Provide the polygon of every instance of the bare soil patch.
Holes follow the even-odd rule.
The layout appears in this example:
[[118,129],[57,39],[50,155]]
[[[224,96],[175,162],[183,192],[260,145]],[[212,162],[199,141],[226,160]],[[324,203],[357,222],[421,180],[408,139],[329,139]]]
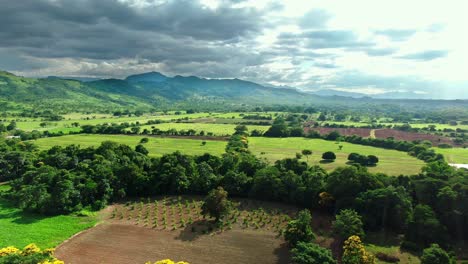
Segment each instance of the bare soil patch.
[[[233,263],[272,263],[282,264],[290,263],[289,249],[279,234],[289,220],[294,217],[297,211],[295,207],[285,205],[241,199],[236,200],[237,206],[230,216],[226,217],[222,226],[213,225],[212,219],[205,219],[200,213],[201,200],[197,197],[180,197],[173,197],[147,198],[114,205],[107,208],[103,213],[104,223],[75,236],[58,247],[55,255],[67,263],[143,263],[168,258],[179,261],[187,261],[192,264],[201,263]],[[318,221],[313,225],[328,227],[330,220]]]
[[194,239],[185,237],[182,231],[172,231],[154,230],[142,227],[125,224],[108,223],[103,224],[84,232],[57,248],[55,255],[66,263],[72,264],[85,263],[89,264],[100,263],[126,264],[131,263],[144,263],[149,260],[154,261],[168,258],[187,261],[192,264],[202,263],[217,264],[224,263],[228,264],[249,263],[274,263],[285,264],[289,263],[289,252],[283,241],[276,238],[274,233],[250,230],[232,230],[220,234],[199,236]]

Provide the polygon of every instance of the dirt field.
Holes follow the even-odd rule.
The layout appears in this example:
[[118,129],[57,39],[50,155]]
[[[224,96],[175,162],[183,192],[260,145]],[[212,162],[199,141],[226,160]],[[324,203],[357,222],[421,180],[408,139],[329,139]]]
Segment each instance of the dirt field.
[[[283,228],[287,222],[295,213],[295,208],[288,206],[276,205],[271,203],[242,200],[237,200],[237,207],[227,219],[224,226],[220,227],[213,226],[211,219],[204,219],[200,212],[201,200],[191,197],[165,197],[156,199],[143,199],[115,205],[107,208],[102,213],[103,223],[72,238],[58,247],[55,255],[66,263],[114,263],[142,263],[169,258],[178,261],[187,261],[192,264],[203,263],[214,264],[227,263],[269,263],[286,264],[290,261],[289,251],[283,239],[278,236],[278,230]],[[315,223],[320,226],[328,225],[328,223]]]
[[55,255],[66,263],[71,264],[79,264],[110,263],[117,264],[142,263],[169,258],[179,261],[184,260],[192,264],[203,263],[213,264],[264,263],[272,263],[285,264],[289,263],[289,255],[288,250],[283,241],[276,238],[274,232],[268,232],[249,230],[232,230],[218,234],[210,235],[195,235],[188,230],[174,231],[151,230],[143,227],[124,224],[109,223],[98,226],[82,233],[57,248]]

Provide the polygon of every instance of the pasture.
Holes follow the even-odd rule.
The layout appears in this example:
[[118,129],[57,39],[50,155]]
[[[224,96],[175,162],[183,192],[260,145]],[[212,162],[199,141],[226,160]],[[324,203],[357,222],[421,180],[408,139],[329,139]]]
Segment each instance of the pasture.
[[[149,142],[144,144],[145,148],[147,148],[150,156],[161,156],[164,154],[172,153],[176,151],[180,151],[186,154],[193,155],[201,155],[205,153],[210,153],[214,155],[221,155],[225,150],[226,141],[206,141],[205,145],[202,144],[203,140],[196,140],[181,138],[155,137],[149,137]],[[42,138],[35,141],[34,142],[41,150],[48,149],[55,145],[64,146],[74,144],[82,147],[99,146],[104,141],[112,141],[131,146],[132,147],[136,146],[144,136],[112,135],[81,134],[77,135],[71,135],[59,137]]]
[[[10,202],[0,198],[0,248],[11,246],[19,247],[21,248],[31,243],[35,243],[41,248],[50,248],[56,246],[73,235],[96,224],[96,218],[91,216],[83,217],[68,215],[62,215],[50,217],[39,215],[25,213]],[[9,187],[6,185],[0,185],[0,192],[7,190]]]
[[[155,128],[165,131],[172,129],[176,129],[178,131],[184,130],[186,131],[191,129],[196,131],[198,133],[204,130],[205,136],[207,133],[211,133],[216,136],[223,136],[232,135],[235,130],[236,124],[219,124],[197,123],[162,123],[160,124],[148,125],[140,127],[142,132],[145,129],[151,131]],[[260,126],[250,125],[246,127],[248,127],[249,131],[258,130],[264,132],[268,130],[269,126]]]
[[[294,138],[277,138],[249,137],[249,149],[256,155],[263,157],[272,162],[287,157],[294,157],[296,153],[300,153],[304,149],[312,150],[313,154],[308,159],[304,155],[301,160],[307,161],[311,165],[321,165],[327,170],[332,170],[340,166],[346,166],[348,155],[353,152],[365,155],[376,155],[380,160],[376,167],[369,167],[369,171],[385,173],[390,175],[411,174],[418,173],[424,162],[408,155],[407,153],[399,151],[360,145],[343,142],[339,143],[320,139]],[[336,154],[337,158],[334,163],[324,163],[321,159],[322,154],[327,151],[332,151]],[[339,145],[344,146],[340,151]]]
[[468,164],[468,149],[464,148],[432,148],[437,152],[435,153],[440,153],[444,155],[445,158],[448,163],[463,164]]
[[[302,161],[306,161],[311,165],[321,165],[327,170],[332,170],[339,166],[345,166],[347,162],[347,157],[350,153],[354,152],[366,155],[376,155],[380,160],[377,166],[368,168],[372,172],[377,172],[386,173],[390,175],[411,174],[418,173],[424,164],[422,161],[408,155],[407,153],[394,150],[390,150],[367,146],[358,145],[344,142],[339,143],[318,139],[296,138],[277,138],[249,137],[249,149],[256,155],[265,159],[270,162],[285,158],[292,158],[303,149],[309,149],[313,151],[312,155],[308,157],[302,157]],[[203,140],[199,140],[183,138],[173,138],[149,137],[149,142],[143,145],[148,149],[150,156],[159,156],[176,151],[192,155],[200,155],[205,153],[209,153],[215,155],[220,155],[225,152],[226,141],[206,141],[206,145],[201,144]],[[39,139],[33,142],[41,149],[48,149],[56,145],[64,146],[74,144],[84,147],[97,146],[103,141],[109,140],[132,146],[136,146],[144,136],[110,135],[91,135],[81,134],[79,135],[72,135]],[[333,151],[337,156],[336,161],[331,163],[322,163],[321,158],[322,152]],[[344,147],[340,150],[339,145]]]

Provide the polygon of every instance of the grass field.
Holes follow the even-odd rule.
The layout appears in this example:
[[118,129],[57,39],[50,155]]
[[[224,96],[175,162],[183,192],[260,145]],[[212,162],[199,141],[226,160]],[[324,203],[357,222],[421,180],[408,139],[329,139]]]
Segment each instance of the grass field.
[[186,118],[190,119],[207,118],[230,118],[234,117],[238,119],[242,117],[241,115],[261,114],[262,115],[275,114],[273,113],[259,113],[253,112],[239,113],[235,112],[231,113],[211,113],[205,112],[189,114],[184,113],[176,115],[172,112],[166,114],[160,113],[149,115],[126,117],[117,117],[106,114],[86,114],[76,113],[64,115],[64,120],[58,121],[46,121],[47,124],[44,128],[39,125],[44,122],[40,119],[26,118],[5,118],[5,120],[18,119],[17,126],[20,130],[29,131],[35,130],[42,131],[47,130],[57,132],[62,131],[66,134],[71,128],[74,132],[77,128],[72,128],[72,123],[78,122],[81,125],[95,125],[107,123],[122,123],[127,122],[132,123],[137,122],[144,123],[150,120],[162,120],[167,121]]
[[443,154],[448,163],[463,164],[468,164],[468,149],[462,148],[451,148],[447,149],[439,148],[434,148],[434,150],[438,153],[439,153]]
[[[308,160],[309,164],[319,164],[328,170],[332,170],[337,167],[346,165],[348,154],[352,152],[368,155],[375,155],[379,157],[380,161],[376,167],[369,167],[370,172],[382,172],[390,175],[411,174],[418,173],[424,164],[423,162],[403,152],[353,144],[342,142],[343,149],[339,151],[338,146],[335,142],[318,139],[294,138],[275,138],[249,137],[249,149],[256,155],[264,158],[271,162],[288,157],[293,157],[304,149],[311,149],[313,153]],[[150,141],[144,145],[149,151],[151,156],[160,156],[167,153],[171,153],[178,150],[184,153],[192,155],[199,155],[205,153],[210,153],[216,155],[220,155],[224,153],[226,142],[220,141],[207,141],[205,146],[201,145],[202,140],[166,138],[150,137]],[[72,144],[76,144],[84,147],[93,146],[97,146],[103,141],[110,140],[129,145],[134,146],[139,143],[142,136],[111,135],[74,135],[39,139],[34,143],[41,149],[47,149],[55,145],[59,145],[63,146]],[[321,163],[321,154],[326,151],[331,151],[335,152],[337,156],[337,161],[330,163]],[[303,157],[303,161],[307,161],[307,157]]]
[[[335,142],[318,139],[296,138],[277,138],[249,137],[249,149],[256,155],[267,158],[267,160],[272,161],[287,157],[294,157],[296,152],[297,153],[304,149],[310,149],[314,153],[308,158],[309,164],[320,165],[326,169],[331,170],[337,167],[346,165],[348,154],[354,152],[366,155],[376,155],[380,161],[376,167],[370,167],[368,171],[375,172],[382,172],[390,175],[411,174],[418,173],[424,164],[422,161],[410,156],[404,152],[373,147],[359,145],[342,142],[338,144]],[[337,157],[336,161],[332,163],[321,163],[321,157],[322,153],[327,151],[334,151]],[[339,150],[339,145],[343,146],[342,150]],[[303,157],[303,161],[307,161],[307,157]]]
[[[182,139],[149,137],[149,142],[143,145],[150,151],[150,156],[159,156],[179,150],[184,153],[191,155],[200,155],[206,153],[210,153],[216,155],[221,155],[225,150],[226,141],[206,141],[206,145],[202,146],[202,140]],[[98,146],[103,141],[109,140],[134,147],[138,144],[143,136],[110,135],[91,135],[81,134],[79,135],[72,135],[59,137],[43,138],[33,142],[41,149],[48,149],[53,146],[57,145],[64,146],[74,144],[82,146],[80,147]]]
[[[0,198],[0,248],[8,246],[23,247],[31,243],[35,243],[40,247],[44,249],[56,246],[76,233],[95,225],[96,221],[95,217],[60,216],[47,217],[33,214],[28,214],[17,208],[7,201]],[[6,185],[0,185],[0,191],[10,188]]]
[[[157,124],[151,125],[141,126],[141,131],[147,128],[150,132],[153,128],[153,127],[161,130],[166,131],[170,129],[176,129],[177,131],[186,130],[192,129],[198,132],[203,131],[205,132],[205,136],[209,132],[213,133],[213,135],[219,136],[232,135],[235,130],[236,124],[218,124],[196,123],[163,123],[161,124]],[[249,132],[256,129],[264,132],[268,130],[269,126],[262,126],[248,125]]]

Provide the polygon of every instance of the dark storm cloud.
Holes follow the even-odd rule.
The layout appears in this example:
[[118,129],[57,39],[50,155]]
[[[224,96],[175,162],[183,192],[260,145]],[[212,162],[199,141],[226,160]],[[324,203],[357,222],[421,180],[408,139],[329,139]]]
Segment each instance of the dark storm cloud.
[[384,29],[386,30],[381,30],[375,31],[375,34],[385,36],[394,41],[404,41],[408,39],[418,32],[416,31],[418,30],[408,29]]
[[[260,31],[264,24],[263,16],[260,11],[250,8],[234,8],[222,5],[216,9],[205,8],[195,0],[171,1],[155,6],[137,8],[116,0],[51,1],[41,0],[10,1],[0,9],[0,47],[12,48],[31,56],[49,58],[63,57],[97,59],[114,59],[144,56],[157,60],[180,59],[198,61],[223,60],[230,55],[238,55],[233,48],[222,48],[225,46],[234,45],[250,34]],[[216,46],[220,50],[216,51],[211,49]],[[223,45],[229,40],[229,45]]]
[[398,58],[410,60],[423,61],[428,61],[436,59],[445,57],[448,55],[448,51],[444,50],[428,50],[430,51],[426,51],[409,54],[398,57]]

